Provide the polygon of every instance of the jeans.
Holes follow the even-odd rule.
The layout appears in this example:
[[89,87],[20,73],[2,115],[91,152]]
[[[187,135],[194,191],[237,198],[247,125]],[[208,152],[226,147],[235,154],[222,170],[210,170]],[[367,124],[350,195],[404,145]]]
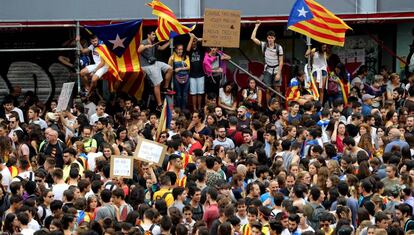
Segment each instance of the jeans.
[[182,109],[188,108],[187,107],[188,102],[189,86],[190,88],[189,80],[187,80],[187,82],[183,84],[178,82],[177,79],[173,78],[173,81],[174,89],[176,92],[175,98],[176,102],[176,106],[181,108]]

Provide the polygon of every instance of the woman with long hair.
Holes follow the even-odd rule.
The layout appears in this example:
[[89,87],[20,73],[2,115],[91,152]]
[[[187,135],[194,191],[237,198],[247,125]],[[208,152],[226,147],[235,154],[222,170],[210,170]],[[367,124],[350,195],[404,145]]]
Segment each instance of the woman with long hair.
[[14,213],[11,213],[7,214],[3,223],[3,227],[2,230],[3,232],[11,235],[14,234],[18,234],[20,231],[20,227],[19,222],[16,215]]
[[13,135],[12,140],[15,146],[15,150],[18,156],[24,157],[29,163],[30,161],[29,157],[30,155],[30,150],[28,146],[25,142],[25,135],[23,131],[21,130],[15,130],[13,133]]
[[335,144],[339,153],[343,153],[344,151],[344,146],[343,141],[346,136],[346,126],[344,123],[337,121],[334,126],[334,130],[331,137],[331,142]]
[[297,132],[297,128],[294,126],[287,126],[286,130],[284,132],[287,134],[281,138],[283,139],[281,140],[288,140],[292,142],[296,139]]
[[129,140],[128,134],[128,130],[123,126],[119,126],[116,132],[117,139],[116,137],[116,143],[121,153],[124,151],[133,151],[135,146],[133,146],[133,142]]
[[89,217],[89,221],[93,221],[95,217],[96,210],[99,206],[99,202],[97,196],[93,195],[90,195],[87,199],[87,203],[85,211],[86,215],[87,216]]
[[398,128],[398,114],[395,110],[391,110],[387,112],[386,117],[385,124],[385,128]]
[[309,173],[311,177],[312,186],[313,185],[317,185],[318,179],[318,174],[320,167],[321,169],[321,163],[320,165],[319,161],[314,161],[309,164]]
[[367,133],[366,133],[362,135],[357,146],[367,151],[369,157],[373,155],[375,151],[374,147],[372,143],[372,139],[371,134]]
[[52,215],[52,212],[50,208],[50,205],[54,198],[54,194],[52,190],[48,189],[47,189],[43,191],[40,200],[41,202],[37,209],[37,212],[40,220],[39,222],[43,225],[46,218],[46,217]]
[[243,102],[247,104],[256,104],[260,106],[261,108],[262,104],[262,90],[257,86],[256,82],[257,81],[252,78],[250,78],[248,83],[248,87],[242,91]]
[[225,83],[224,86],[219,89],[219,98],[218,105],[227,111],[235,111],[237,107],[237,101],[236,96],[237,88],[233,82],[228,81],[228,82]]
[[349,94],[348,90],[350,86],[348,79],[348,76],[346,70],[345,65],[341,63],[338,63],[330,74],[328,80],[328,91],[327,89],[328,99],[331,104],[334,100],[338,99],[342,100],[346,105],[348,103],[347,102]]
[[187,108],[188,101],[188,97],[190,85],[189,78],[190,65],[190,61],[189,56],[185,54],[184,48],[183,44],[176,44],[173,55],[169,59],[168,63],[173,69],[173,85],[176,92],[175,98],[177,107],[183,109]]

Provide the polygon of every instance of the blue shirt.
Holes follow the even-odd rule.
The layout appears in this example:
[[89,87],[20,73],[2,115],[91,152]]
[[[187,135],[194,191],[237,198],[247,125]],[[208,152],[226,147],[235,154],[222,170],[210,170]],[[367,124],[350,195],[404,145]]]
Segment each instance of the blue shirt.
[[362,104],[362,115],[364,116],[371,115],[372,108],[371,106],[366,104]]
[[392,147],[396,145],[400,147],[400,149],[402,149],[406,147],[409,148],[409,146],[407,142],[405,141],[399,140],[395,140],[386,145],[385,150],[384,148],[384,153],[392,152],[391,151]]
[[270,204],[266,206],[269,208],[273,208],[274,206],[274,199],[272,195],[271,196],[269,192],[266,193],[262,194],[260,198],[260,199],[262,203],[266,201],[266,200],[270,198]]

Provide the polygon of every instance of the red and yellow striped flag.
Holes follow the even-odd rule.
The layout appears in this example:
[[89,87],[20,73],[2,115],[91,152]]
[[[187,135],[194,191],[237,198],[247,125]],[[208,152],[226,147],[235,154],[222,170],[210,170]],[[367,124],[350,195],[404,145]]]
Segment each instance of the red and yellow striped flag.
[[96,50],[102,60],[104,60],[108,67],[108,73],[104,76],[110,83],[111,90],[114,90],[114,85],[120,83],[124,92],[134,96],[139,100],[142,94],[144,86],[144,74],[141,69],[138,52],[138,48],[142,39],[142,21],[133,21],[116,24],[100,26],[86,26],[86,29],[97,36],[104,43],[97,47]]
[[195,27],[195,25],[191,27],[184,26],[178,21],[176,16],[173,11],[164,4],[158,0],[154,0],[146,5],[150,6],[153,9],[152,14],[158,16],[158,27],[155,32],[157,36],[158,40],[163,41],[168,40],[178,35],[186,34],[192,31]]
[[351,29],[345,22],[328,10],[314,0],[297,0],[294,5],[291,11],[288,22],[288,29],[300,33],[320,42],[332,45],[340,46],[344,46],[345,38],[345,34],[348,29]]

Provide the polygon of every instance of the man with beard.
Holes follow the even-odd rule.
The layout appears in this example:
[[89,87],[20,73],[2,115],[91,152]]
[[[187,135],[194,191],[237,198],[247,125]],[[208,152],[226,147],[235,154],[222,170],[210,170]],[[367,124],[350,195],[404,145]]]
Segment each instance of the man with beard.
[[183,165],[182,163],[181,156],[177,154],[171,154],[169,157],[169,167],[168,171],[170,172],[174,172],[175,173],[177,177],[176,184],[178,186],[185,187],[187,179],[187,177],[184,173]]
[[215,113],[217,120],[217,124],[220,126],[224,126],[226,128],[230,127],[229,126],[229,121],[225,118],[223,114],[223,110],[222,107],[218,106],[216,107],[215,108]]
[[46,140],[41,143],[39,148],[39,152],[52,157],[55,158],[56,162],[56,167],[61,168],[63,168],[63,152],[65,148],[66,150],[66,144],[58,138],[58,133],[57,131],[52,129],[53,128],[47,128],[45,131]]
[[268,187],[268,192],[265,193],[261,195],[260,200],[262,201],[263,205],[269,207],[269,208],[273,208],[275,205],[274,200],[275,196],[279,193],[279,185],[277,181],[275,180],[271,180]]
[[103,132],[106,128],[109,122],[108,118],[102,117],[98,119],[98,120],[95,124],[96,133],[93,137],[93,139],[95,139],[97,143],[97,147],[99,150],[101,146],[104,142],[105,143]]
[[246,128],[249,128],[250,124],[250,118],[247,117],[247,108],[244,106],[240,106],[237,110],[238,123],[237,128],[238,130],[242,130]]
[[64,168],[63,169],[63,178],[66,182],[66,180],[69,176],[73,164],[74,164],[78,165],[79,173],[81,175],[83,175],[84,168],[81,163],[77,161],[76,156],[76,150],[75,150],[72,148],[68,148],[64,150],[63,155]]
[[235,147],[234,143],[231,139],[226,137],[226,130],[224,126],[218,126],[216,129],[217,133],[218,133],[217,137],[213,142],[213,149],[218,145],[219,145],[223,146],[225,151],[229,150],[230,149],[234,149]]

